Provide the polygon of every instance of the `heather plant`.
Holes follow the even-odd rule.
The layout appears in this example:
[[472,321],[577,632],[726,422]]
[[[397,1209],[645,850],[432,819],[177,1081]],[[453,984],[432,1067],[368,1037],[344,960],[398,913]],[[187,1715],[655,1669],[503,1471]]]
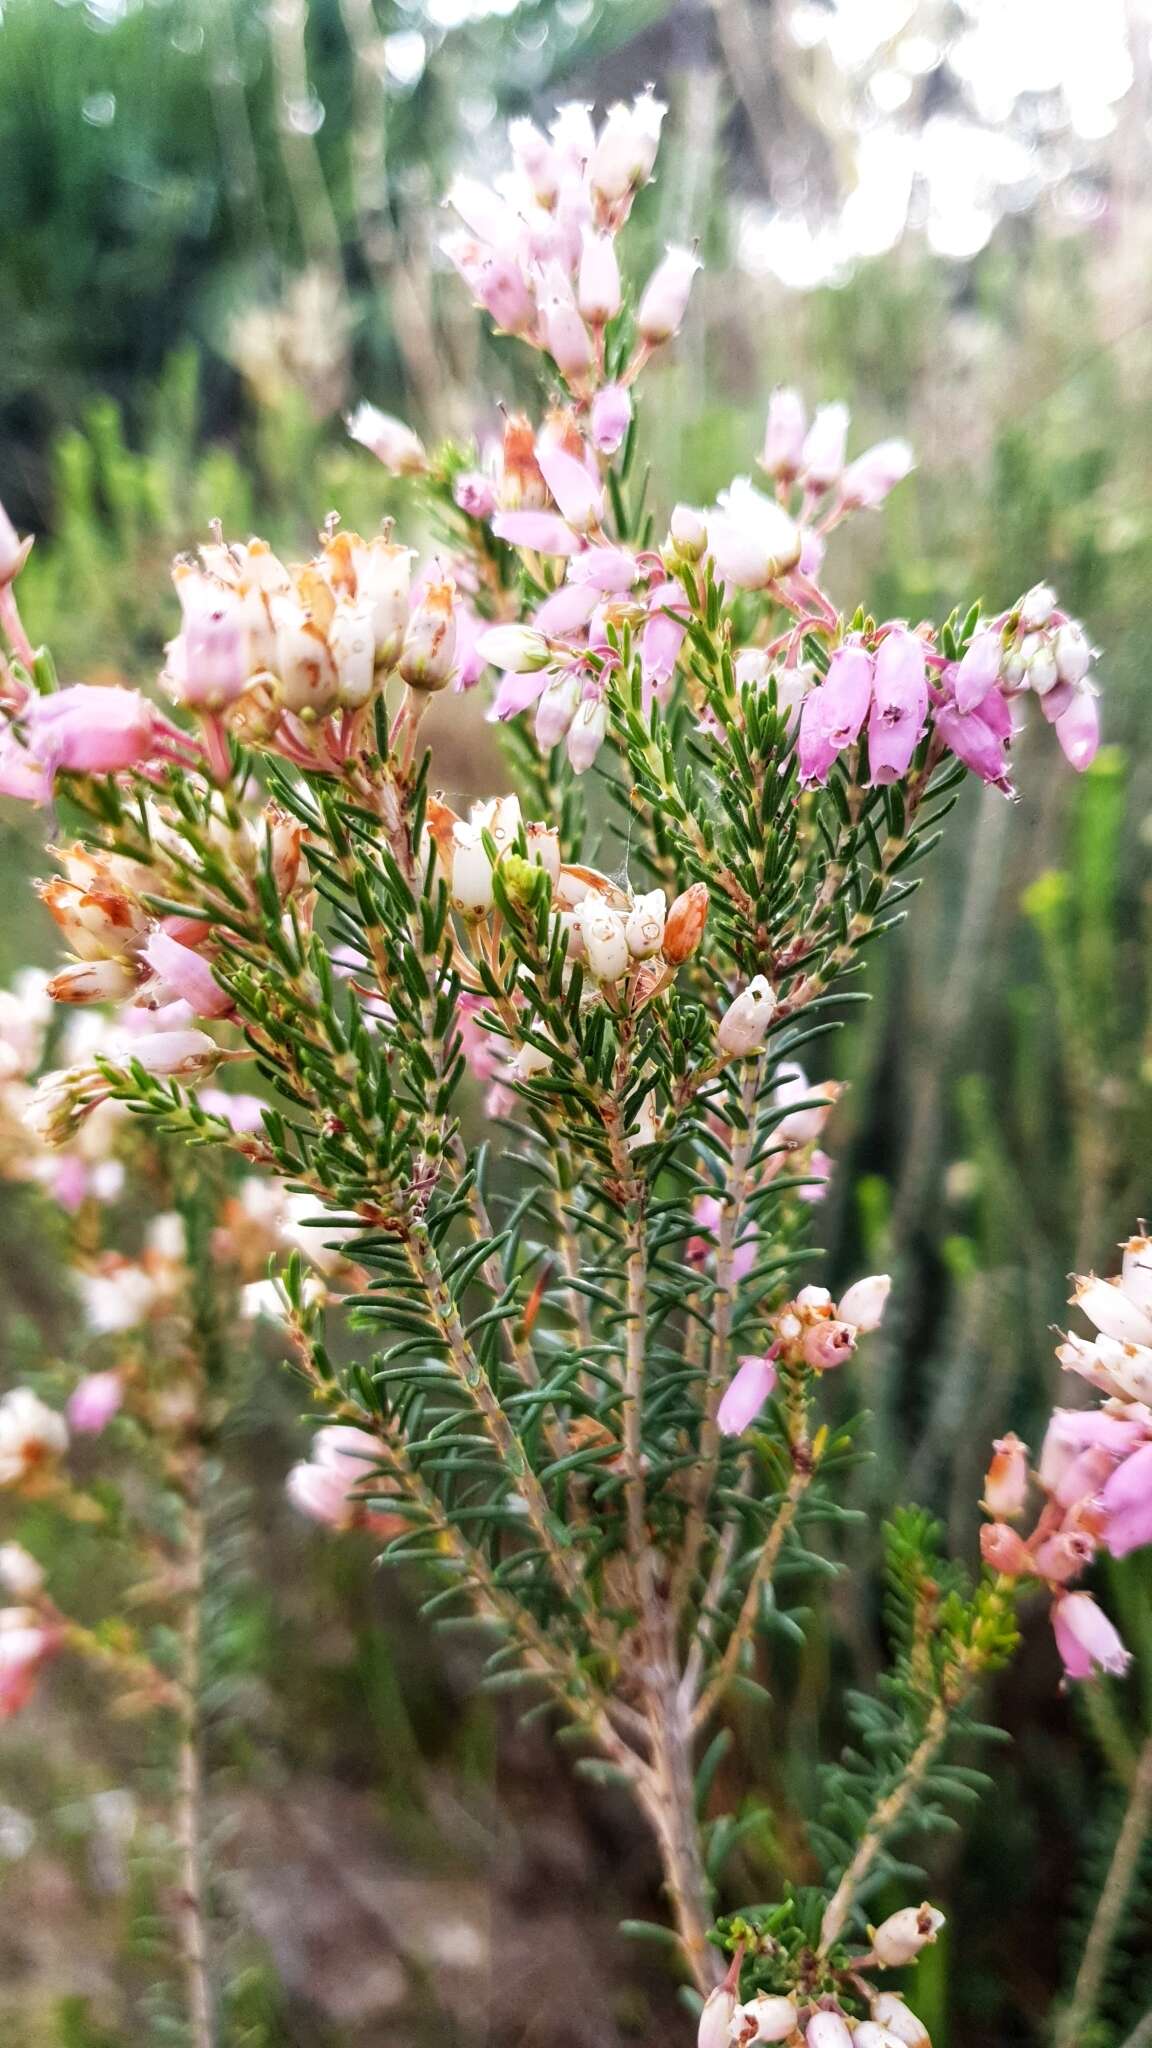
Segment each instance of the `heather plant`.
[[[867,1909],[881,1887],[914,1882],[902,1847],[974,1788],[946,1745],[973,1733],[980,1681],[1012,1652],[1019,1596],[1046,1590],[1068,1678],[1124,1669],[1128,1652],[1081,1580],[1098,1553],[1146,1543],[1147,1244],[1134,1240],[1120,1281],[1077,1288],[1100,1343],[1069,1338],[1065,1357],[1103,1393],[1098,1413],[1057,1417],[1035,1479],[1045,1503],[1029,1537],[1016,1532],[1033,1483],[1023,1446],[1003,1438],[985,1484],[991,1526],[977,1572],[944,1558],[930,1517],[898,1507],[887,1536],[892,1663],[873,1693],[846,1702],[854,1740],[822,1777],[795,1880],[774,1900],[714,1915],[744,1823],[709,1809],[721,1707],[739,1691],[762,1700],[756,1649],[795,1637],[830,1565],[821,1526],[842,1521],[861,1434],[824,1390],[881,1325],[890,1282],[874,1273],[833,1294],[804,1275],[836,1087],[809,1088],[800,1056],[859,998],[869,948],[901,919],[966,773],[1010,796],[1014,731],[1033,703],[1073,770],[1089,766],[1099,737],[1089,638],[1043,583],[992,616],[972,604],[935,626],[844,609],[825,588],[824,550],[844,520],[879,506],[912,465],[900,440],[847,457],[848,412],[775,392],[758,466],[707,507],[649,508],[638,435],[643,372],[685,319],[699,257],[674,246],[637,293],[620,259],[632,200],[654,169],[662,110],[649,93],[595,125],[585,108],[563,107],[548,133],[513,123],[513,168],[495,190],[458,178],[447,254],[495,325],[541,358],[545,417],[508,416],[491,446],[428,448],[406,424],[362,405],[350,426],[411,489],[438,543],[420,564],[390,525],[367,540],[328,518],[312,562],[285,565],[264,542],[214,539],[174,571],[183,626],[168,648],[160,699],[95,683],[58,688],[49,656],[31,644],[14,595],[26,547],[0,535],[7,714],[0,786],[70,820],[48,905],[76,957],[48,986],[55,1001],[143,1007],[155,1027],[115,1053],[99,1047],[44,1077],[28,1114],[44,1143],[64,1142],[120,1102],[172,1144],[227,1147],[307,1200],[330,1248],[362,1271],[342,1310],[363,1344],[349,1363],[329,1340],[326,1303],[296,1253],[278,1277],[287,1329],[322,1426],[289,1485],[297,1506],[324,1524],[376,1528],[387,1560],[425,1568],[433,1620],[491,1629],[488,1684],[529,1689],[591,1769],[625,1788],[651,1825],[703,2042],[804,2040],[810,2048],[879,2048],[928,2038],[889,1980],[935,1938],[942,1915],[913,1896],[873,1927]],[[440,790],[420,730],[431,697],[483,691],[517,785],[459,815]],[[260,1127],[239,1129],[206,1084],[230,1064],[256,1070],[266,1096]],[[474,1141],[469,1075],[484,1086],[488,1134]]]

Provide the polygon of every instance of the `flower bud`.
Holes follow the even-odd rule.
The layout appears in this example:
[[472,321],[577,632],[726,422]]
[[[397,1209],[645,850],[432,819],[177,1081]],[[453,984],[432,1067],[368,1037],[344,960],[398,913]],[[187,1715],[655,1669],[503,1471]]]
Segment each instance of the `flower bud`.
[[755,1053],[762,1047],[775,1009],[775,995],[764,976],[756,976],[736,998],[719,1022],[717,1033],[717,1047],[723,1053],[742,1057]]
[[0,1545],[0,1587],[16,1601],[24,1603],[35,1599],[44,1588],[45,1572],[39,1562],[18,1543],[10,1542]]
[[806,428],[806,413],[804,403],[799,393],[787,387],[777,387],[770,396],[763,448],[759,459],[761,466],[771,475],[786,483],[795,477],[800,468]]
[[725,1986],[716,1986],[709,1994],[701,2011],[698,2025],[697,2048],[729,2048],[730,2031],[736,2007],[735,1993]]
[[86,1004],[124,1001],[136,991],[140,977],[136,968],[124,960],[107,958],[101,960],[77,962],[64,968],[47,982],[46,993],[52,1001],[65,1004]]
[[850,509],[872,509],[878,507],[897,484],[905,479],[914,466],[913,452],[908,443],[900,439],[890,439],[875,445],[847,466],[841,479],[840,494],[843,504]]
[[737,1369],[721,1399],[717,1413],[717,1426],[721,1434],[727,1436],[740,1436],[751,1424],[773,1392],[777,1381],[777,1369],[771,1354],[752,1354],[740,1358]]
[[636,317],[637,330],[642,340],[650,346],[661,345],[677,333],[684,320],[695,274],[703,267],[693,249],[670,244],[665,256],[648,282],[641,297]]
[[401,677],[413,689],[422,692],[435,692],[445,687],[454,673],[456,648],[455,585],[448,577],[429,581],[410,617],[397,665]]
[[517,674],[532,673],[548,666],[553,659],[552,650],[545,636],[529,627],[520,625],[495,626],[480,634],[476,650],[493,666]]
[[869,1276],[854,1283],[841,1298],[839,1305],[839,1315],[842,1321],[854,1326],[859,1332],[868,1334],[880,1327],[891,1288],[891,1277],[886,1274]]
[[776,2043],[789,2040],[794,2033],[798,2023],[797,2008],[792,1998],[760,1992],[739,2009],[737,2016],[739,2031],[737,2038],[743,2043]]
[[346,423],[349,436],[371,451],[392,474],[397,476],[422,474],[427,468],[427,455],[422,441],[406,423],[363,401],[348,418]]
[[816,412],[803,445],[801,466],[805,486],[814,491],[823,491],[838,481],[843,471],[849,415],[847,407],[840,402],[819,408]]
[[0,590],[10,585],[22,568],[33,545],[32,536],[21,541],[4,507],[0,504]]
[[805,2028],[804,2039],[807,2048],[851,2048],[852,2037],[844,2018],[838,2013],[822,2011],[814,2015]]
[[703,934],[709,909],[709,893],[705,883],[696,882],[675,898],[666,918],[662,947],[664,959],[671,966],[680,966],[695,954]]
[[560,670],[547,686],[538,700],[535,721],[535,733],[537,741],[542,750],[549,751],[563,741],[568,733],[579,706],[582,686],[579,677],[571,670]]
[[622,445],[632,419],[632,402],[628,389],[618,384],[603,386],[593,400],[590,412],[590,431],[593,444],[599,453],[609,456],[614,455]]
[[905,2048],[933,2048],[925,2026],[896,1993],[884,1992],[875,1997],[871,2004],[871,2017],[899,2043],[905,2044]]
[[629,950],[634,959],[645,960],[654,957],[661,949],[666,919],[666,897],[663,889],[658,889],[636,898],[626,920],[626,934]]
[[944,1925],[944,1915],[926,1902],[917,1907],[905,1907],[887,1917],[879,1927],[870,1931],[874,1955],[882,1967],[902,1967],[914,1960],[924,1947],[935,1942],[939,1929]]
[[547,347],[561,373],[570,384],[579,384],[595,365],[595,348],[589,331],[574,303],[558,296],[544,303],[541,309],[541,320]]
[[123,1406],[124,1385],[120,1374],[112,1369],[85,1375],[73,1390],[66,1407],[67,1420],[73,1432],[79,1434],[100,1434]]
[[669,545],[676,555],[688,562],[696,562],[702,558],[708,546],[708,531],[704,513],[682,502],[673,507],[669,525]]
[[594,147],[588,167],[588,180],[595,198],[610,210],[628,198],[650,179],[658,148],[660,129],[666,109],[648,90],[629,106],[622,102],[612,105]]
[[1084,679],[1091,665],[1092,650],[1082,627],[1077,621],[1067,620],[1056,631],[1054,652],[1058,678],[1062,683],[1076,685]]
[[579,907],[579,921],[587,965],[594,978],[602,982],[615,982],[625,973],[631,961],[624,918],[609,905],[590,896],[585,898]]
[[1028,1449],[1014,1432],[994,1442],[994,1454],[986,1475],[982,1505],[989,1514],[1000,1520],[1013,1520],[1023,1513],[1027,1500],[1029,1484]]
[[1046,626],[1057,604],[1056,594],[1048,585],[1038,584],[1030,589],[1020,601],[1018,609],[1020,626],[1025,632],[1034,631]]
[[593,766],[607,733],[608,717],[607,706],[603,698],[586,698],[576,713],[567,735],[567,752],[570,765],[578,775]]
[[577,533],[586,534],[601,525],[605,509],[603,486],[581,460],[563,448],[540,439],[537,448],[537,459],[544,478],[565,522]]
[[594,327],[602,327],[615,317],[621,307],[621,280],[614,242],[611,236],[585,227],[577,286],[577,306],[582,318]]
[[996,1521],[982,1526],[980,1533],[980,1548],[983,1561],[992,1570],[1014,1577],[1031,1575],[1035,1569],[1032,1557],[1022,1537],[1005,1522]]

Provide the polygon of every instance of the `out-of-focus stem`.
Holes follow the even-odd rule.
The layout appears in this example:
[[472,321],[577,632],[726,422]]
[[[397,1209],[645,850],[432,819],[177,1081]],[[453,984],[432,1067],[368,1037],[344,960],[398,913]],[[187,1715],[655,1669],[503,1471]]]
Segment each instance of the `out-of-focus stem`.
[[184,1559],[187,1578],[183,1624],[182,1705],[175,1818],[179,1893],[177,1920],[189,2024],[194,2048],[215,2048],[216,2038],[207,1949],[207,1911],[201,1846],[203,1831],[203,1779],[200,1720],[202,1607],[205,1560],[202,1459],[198,1447],[188,1449],[184,1471],[185,1516]]
[[720,1978],[721,1968],[718,1955],[707,1940],[707,1930],[712,1918],[708,1880],[702,1862],[694,1792],[691,1725],[679,1701],[675,1673],[671,1669],[650,1687],[651,1765],[641,1787],[641,1799],[658,1839],[665,1876],[665,1887],[683,1955],[697,1989],[705,1995]]
[[[1152,1735],[1146,1739],[1139,1760],[1128,1803],[1089,1932],[1069,2003],[1057,2021],[1054,2037],[1056,2048],[1077,2048],[1096,2012],[1120,1923],[1131,1892],[1142,1851],[1152,1827]],[[1152,2039],[1151,2023],[1144,2038]]]

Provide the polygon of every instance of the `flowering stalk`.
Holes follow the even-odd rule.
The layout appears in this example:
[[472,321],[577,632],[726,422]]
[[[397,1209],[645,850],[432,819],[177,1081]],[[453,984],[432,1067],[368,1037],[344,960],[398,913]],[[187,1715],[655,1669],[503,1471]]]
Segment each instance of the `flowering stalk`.
[[[997,1552],[976,1584],[940,1559],[926,1517],[895,1517],[890,1571],[903,1633],[873,1714],[883,1760],[861,1785],[844,1765],[811,1829],[823,1890],[710,1928],[726,1836],[696,1814],[698,1733],[752,1672],[760,1633],[851,1448],[820,1416],[823,1377],[848,1365],[884,1316],[888,1277],[870,1274],[840,1294],[801,1278],[808,1220],[831,1169],[820,1143],[839,1088],[810,1088],[797,1056],[835,1022],[870,944],[899,919],[966,771],[1007,792],[1016,716],[1033,697],[1075,769],[1091,759],[1097,723],[1086,636],[1043,586],[1002,612],[917,623],[843,611],[822,583],[825,545],[846,518],[878,505],[912,465],[902,442],[847,457],[847,413],[774,396],[758,484],[738,477],[711,508],[673,507],[661,545],[631,481],[642,374],[685,317],[698,257],[678,248],[634,294],[618,240],[655,159],[662,109],[647,94],[595,127],[586,109],[562,108],[548,132],[513,124],[514,172],[495,190],[457,179],[450,257],[496,325],[544,357],[554,404],[539,422],[514,415],[487,447],[429,449],[402,423],[361,408],[351,430],[420,495],[442,545],[423,562],[388,529],[367,540],[328,521],[311,562],[284,564],[261,542],[212,541],[174,572],[182,619],[160,680],[172,715],[137,693],[81,687],[40,695],[12,645],[17,692],[0,781],[35,802],[63,784],[84,826],[44,897],[75,957],[51,985],[56,1001],[123,1000],[159,1027],[75,1060],[41,1082],[29,1115],[52,1143],[123,1103],[171,1138],[218,1145],[288,1186],[326,1242],[283,1277],[290,1328],[324,1425],[289,1486],[299,1508],[330,1528],[361,1527],[438,1579],[432,1611],[465,1610],[499,1634],[488,1675],[541,1685],[651,1822],[685,1966],[717,2035],[875,2048],[923,2033],[871,1973],[903,1966],[937,1930],[935,1908],[909,1906],[863,1937],[856,1926],[896,1831],[950,1784],[939,1750],[974,1687],[1012,1648],[1011,1568]],[[523,786],[463,810],[436,791],[420,733],[432,695],[482,689]],[[599,770],[628,817],[608,874],[586,859],[584,778]],[[324,1346],[323,1276],[342,1261],[350,1327],[372,1333],[373,1353],[338,1371]],[[259,1125],[228,1116],[213,1076],[230,1062],[250,1061],[268,1094]],[[462,1110],[470,1078],[481,1084],[500,1155],[467,1141]],[[259,1180],[245,1180],[241,1222],[260,1214]]]

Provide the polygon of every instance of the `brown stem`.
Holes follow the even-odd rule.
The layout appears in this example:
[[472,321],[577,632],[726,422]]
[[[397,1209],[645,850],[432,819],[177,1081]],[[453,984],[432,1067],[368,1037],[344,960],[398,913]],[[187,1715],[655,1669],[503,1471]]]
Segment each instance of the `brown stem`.
[[1054,2038],[1057,2048],[1076,2048],[1095,2016],[1112,1950],[1134,1881],[1141,1853],[1152,1825],[1152,1735],[1144,1741],[1128,1803],[1083,1952],[1070,2001],[1056,2024]]
[[719,1980],[722,1972],[719,1956],[706,1937],[712,1918],[710,1889],[702,1860],[696,1815],[690,1722],[678,1698],[678,1684],[671,1667],[655,1681],[650,1692],[651,1765],[640,1787],[640,1796],[657,1838],[664,1869],[664,1886],[686,1964],[697,1989],[705,1996]]

